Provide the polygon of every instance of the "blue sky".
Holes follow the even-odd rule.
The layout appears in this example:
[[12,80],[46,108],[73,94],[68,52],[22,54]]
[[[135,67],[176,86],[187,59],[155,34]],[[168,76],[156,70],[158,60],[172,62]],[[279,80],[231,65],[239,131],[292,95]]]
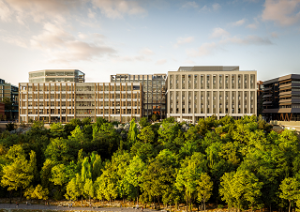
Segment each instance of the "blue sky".
[[86,81],[95,82],[109,81],[109,75],[119,73],[145,74],[160,73],[177,70],[179,66],[212,65],[239,65],[241,70],[258,70],[258,80],[266,80],[292,73],[300,74],[300,0],[223,0],[215,1],[195,0],[191,1],[177,0],[44,0],[0,0],[0,53],[1,73],[0,77],[14,84],[28,81],[28,72],[42,69],[75,68],[86,73]]

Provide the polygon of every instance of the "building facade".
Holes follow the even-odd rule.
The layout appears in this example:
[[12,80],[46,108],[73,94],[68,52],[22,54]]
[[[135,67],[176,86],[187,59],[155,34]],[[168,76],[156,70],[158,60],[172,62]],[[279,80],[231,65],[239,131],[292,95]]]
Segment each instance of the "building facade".
[[83,119],[90,116],[92,123],[96,120],[97,117],[102,117],[110,121],[128,122],[133,118],[140,119],[142,115],[142,85],[139,83],[81,83],[59,82],[54,83],[20,83],[19,86],[20,95],[19,102],[20,106],[19,108],[20,112],[19,117],[20,122],[28,123],[31,120],[40,120],[47,123],[54,122],[68,122],[75,118]]
[[51,82],[85,82],[85,74],[79,70],[73,69],[69,69],[71,70],[42,70],[29,72],[29,82],[32,83]]
[[300,75],[296,74],[292,74],[273,79],[263,82],[264,89],[263,92],[263,108],[264,106],[263,115],[267,121],[273,120],[288,121],[300,121]]
[[167,84],[168,88],[167,105],[167,117],[173,117],[179,121],[189,121],[195,123],[200,118],[204,118],[210,116],[215,115],[219,118],[229,115],[237,118],[246,115],[250,115],[257,114],[257,92],[256,87],[257,75],[257,71],[240,71],[238,66],[196,66],[192,67],[181,67],[176,71],[169,71],[168,74]]
[[154,114],[156,114],[158,118],[162,119],[166,117],[166,74],[141,75],[119,74],[115,75],[111,75],[110,82],[120,83],[133,82],[137,83],[141,83],[143,88],[143,105],[142,116],[150,118]]
[[0,103],[0,121],[3,120],[4,120],[5,114],[5,104],[1,102]]
[[18,119],[18,87],[6,82],[2,79],[0,79],[0,102],[4,102],[5,104],[5,119],[8,120],[13,120]]

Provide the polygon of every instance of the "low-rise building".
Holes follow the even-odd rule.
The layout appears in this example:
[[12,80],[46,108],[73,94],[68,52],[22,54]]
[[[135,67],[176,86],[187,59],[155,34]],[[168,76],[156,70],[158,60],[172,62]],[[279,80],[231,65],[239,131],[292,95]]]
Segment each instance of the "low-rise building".
[[29,120],[41,120],[47,122],[68,122],[75,118],[83,119],[90,116],[92,122],[94,122],[97,117],[102,117],[110,121],[128,122],[134,117],[138,120],[142,117],[142,87],[140,83],[82,83],[60,82],[54,82],[52,83],[19,83],[20,99],[19,97],[20,112],[19,118],[20,122],[29,122]]
[[257,75],[257,71],[240,71],[238,66],[196,66],[192,67],[181,67],[176,71],[169,71],[168,74],[167,84],[168,88],[167,103],[167,117],[173,117],[179,121],[190,121],[194,123],[200,118],[216,115],[219,118],[229,115],[238,118],[245,115],[250,115],[257,114],[257,92],[256,87]]
[[286,121],[300,121],[300,74],[290,74],[284,76],[266,81],[263,82],[264,89],[263,92],[263,108],[264,106],[263,115],[267,121],[273,120]]
[[0,79],[0,102],[6,103],[5,104],[5,114],[6,120],[13,120],[18,119],[18,87],[13,85],[10,83],[5,82],[5,80],[1,79]]

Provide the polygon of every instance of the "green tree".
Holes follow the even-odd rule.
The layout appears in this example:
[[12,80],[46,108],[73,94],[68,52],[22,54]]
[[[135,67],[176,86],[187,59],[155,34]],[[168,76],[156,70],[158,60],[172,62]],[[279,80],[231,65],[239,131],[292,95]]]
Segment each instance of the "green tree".
[[231,207],[233,203],[238,209],[239,212],[242,207],[243,203],[246,202],[250,203],[253,209],[254,204],[258,199],[261,195],[261,191],[263,184],[263,183],[258,181],[260,180],[251,172],[247,170],[240,170],[235,173],[231,172],[232,173],[226,173],[222,176],[221,180],[220,195],[223,196],[222,200],[226,201],[230,208]]
[[176,187],[177,187],[179,191],[184,191],[185,195],[185,199],[187,204],[190,211],[192,210],[193,201],[195,200],[197,187],[197,180],[200,179],[201,173],[207,171],[207,162],[204,155],[202,153],[196,152],[191,156],[185,158],[181,164],[181,167],[178,172],[176,179]]
[[284,199],[289,201],[289,212],[291,211],[291,204],[294,201],[299,199],[299,195],[300,193],[299,191],[300,185],[296,178],[286,178],[281,182],[280,187],[280,189],[281,193],[279,195],[280,198]]
[[[34,177],[34,171],[35,167],[33,167],[33,161],[28,161],[24,152],[21,146],[19,145],[13,145],[9,150],[7,154],[8,158],[11,162],[4,166],[3,169],[3,175],[1,181],[1,186],[6,187],[8,191],[16,190],[20,189],[20,196],[22,196],[22,189],[26,189],[30,184]],[[31,154],[34,154],[32,150]]]
[[139,122],[139,125],[143,128],[151,125],[148,121],[147,117],[142,117]]
[[201,173],[200,178],[197,183],[197,200],[203,204],[204,206],[204,210],[206,210],[206,206],[205,204],[209,199],[212,194],[213,184],[213,183],[210,178],[210,176],[206,173]]
[[141,128],[140,134],[137,135],[138,138],[145,143],[153,143],[155,139],[155,135],[154,131],[153,131],[151,126],[145,126],[142,130]]

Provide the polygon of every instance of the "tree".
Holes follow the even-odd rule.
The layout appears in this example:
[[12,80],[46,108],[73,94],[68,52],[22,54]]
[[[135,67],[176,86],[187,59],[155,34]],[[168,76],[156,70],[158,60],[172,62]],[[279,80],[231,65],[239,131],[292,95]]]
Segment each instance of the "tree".
[[155,138],[155,134],[154,131],[153,131],[151,126],[145,126],[142,130],[141,128],[140,134],[137,135],[138,138],[145,143],[153,143]]
[[130,127],[128,133],[127,138],[130,143],[134,143],[136,142],[137,134],[138,136],[138,131],[135,121],[135,119],[133,118],[130,123]]
[[135,195],[137,199],[137,205],[139,202],[139,198],[138,200],[139,194],[139,189],[143,181],[142,182],[143,178],[142,175],[143,173],[146,169],[146,165],[139,156],[135,156],[131,161],[126,172],[125,178],[128,183],[136,189],[136,195]]
[[238,209],[239,212],[244,202],[249,202],[251,205],[253,210],[254,203],[258,200],[258,199],[261,195],[261,189],[263,185],[253,173],[247,170],[240,170],[236,172],[226,173],[222,176],[221,181],[220,194],[222,197],[223,195],[222,200],[226,201],[229,206],[229,208],[234,204]]
[[206,173],[201,173],[200,178],[197,183],[197,194],[198,192],[197,198],[200,203],[201,201],[204,206],[204,210],[206,210],[206,206],[205,204],[208,200],[210,197],[212,193],[213,186],[213,182],[210,180],[210,176]]
[[[20,196],[22,196],[22,189],[23,189],[27,188],[30,184],[34,177],[34,172],[33,172],[35,167],[31,166],[34,164],[33,161],[28,161],[24,152],[21,146],[19,145],[13,145],[9,150],[7,154],[8,159],[12,162],[3,167],[3,176],[1,180],[1,186],[6,187],[8,191],[16,190],[20,188]],[[33,154],[33,150],[32,153],[30,154]]]
[[151,125],[148,121],[147,117],[142,117],[139,122],[139,125],[143,128]]
[[195,196],[197,188],[197,182],[200,177],[202,172],[206,172],[207,170],[206,165],[207,167],[207,162],[204,155],[203,154],[198,152],[194,152],[193,156],[187,157],[185,158],[181,164],[181,167],[178,172],[176,179],[176,184],[175,184],[179,191],[184,191],[185,195],[185,199],[190,211],[192,210],[193,201],[195,198]]
[[294,201],[299,199],[299,194],[300,194],[299,190],[300,186],[299,182],[294,178],[286,178],[281,182],[280,187],[281,192],[279,196],[280,198],[285,199],[289,201],[289,212],[291,211],[291,203]]

